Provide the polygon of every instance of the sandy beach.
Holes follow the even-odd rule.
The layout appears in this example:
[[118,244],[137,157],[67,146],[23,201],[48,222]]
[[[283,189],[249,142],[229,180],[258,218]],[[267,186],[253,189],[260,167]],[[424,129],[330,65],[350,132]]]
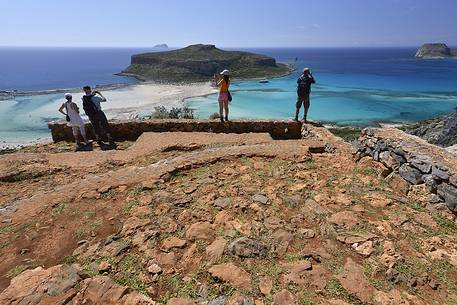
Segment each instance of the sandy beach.
[[[100,89],[103,95],[107,98],[107,102],[102,105],[104,110],[110,118],[130,118],[147,114],[151,114],[156,106],[166,106],[167,108],[183,106],[185,98],[202,96],[217,92],[212,86],[210,82],[206,83],[184,84],[180,85],[172,84],[144,83],[113,89],[106,90]],[[83,93],[79,92],[72,92],[75,101],[79,104]]]
[[[4,130],[0,130],[0,149],[11,148],[38,143],[43,143],[51,141],[50,134],[47,128],[47,121],[64,118],[57,112],[63,101],[63,90],[47,94],[40,93],[21,96],[17,96],[14,100],[5,100],[0,102],[0,118],[5,124]],[[210,82],[205,83],[185,84],[180,85],[172,84],[142,83],[118,87],[107,87],[99,89],[108,101],[102,104],[103,109],[106,113],[109,119],[135,118],[152,114],[156,106],[164,106],[168,108],[183,106],[185,98],[203,96],[217,92]],[[79,105],[82,112],[82,90],[68,90],[73,96],[74,101]],[[83,118],[87,120],[84,114]]]

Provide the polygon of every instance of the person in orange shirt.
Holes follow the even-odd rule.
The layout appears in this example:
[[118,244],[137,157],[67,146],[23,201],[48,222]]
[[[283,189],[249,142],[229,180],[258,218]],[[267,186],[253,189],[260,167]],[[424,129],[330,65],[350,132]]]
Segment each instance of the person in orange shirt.
[[[221,122],[224,122],[224,118],[225,116],[225,121],[229,121],[228,116],[229,112],[229,108],[228,106],[232,99],[231,96],[229,89],[230,83],[230,74],[229,70],[224,70],[219,74],[223,76],[222,77],[222,78],[217,84],[220,89],[219,98],[218,96],[220,118]],[[225,111],[225,115],[224,117],[224,113]]]

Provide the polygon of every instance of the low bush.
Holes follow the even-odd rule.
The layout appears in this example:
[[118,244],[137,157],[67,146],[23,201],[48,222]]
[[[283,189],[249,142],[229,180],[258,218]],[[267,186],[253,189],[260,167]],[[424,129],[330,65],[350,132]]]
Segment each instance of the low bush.
[[164,106],[159,106],[154,108],[154,111],[150,118],[157,119],[194,119],[194,110],[186,106],[182,107],[173,107],[169,110]]

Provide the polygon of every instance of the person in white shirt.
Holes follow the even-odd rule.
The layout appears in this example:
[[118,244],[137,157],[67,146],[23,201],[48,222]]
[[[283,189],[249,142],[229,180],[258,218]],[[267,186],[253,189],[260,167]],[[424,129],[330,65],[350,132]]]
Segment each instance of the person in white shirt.
[[[71,127],[74,135],[77,148],[81,147],[81,143],[79,140],[79,135],[80,133],[84,141],[84,145],[87,145],[88,143],[85,130],[84,122],[79,113],[79,109],[76,103],[72,102],[72,96],[70,93],[66,93],[65,96],[66,101],[63,103],[59,109],[59,112],[66,116],[67,126]],[[64,111],[65,108],[65,113]]]

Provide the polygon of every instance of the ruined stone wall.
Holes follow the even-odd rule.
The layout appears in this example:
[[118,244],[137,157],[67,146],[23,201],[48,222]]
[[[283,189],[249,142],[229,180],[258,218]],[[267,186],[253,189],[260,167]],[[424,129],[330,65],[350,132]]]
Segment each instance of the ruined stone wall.
[[[137,120],[114,120],[110,121],[110,126],[112,134],[116,141],[135,141],[144,132],[203,132],[226,133],[234,133],[238,134],[245,133],[268,133],[275,139],[297,139],[301,138],[301,131],[302,123],[282,120],[248,120],[234,121],[222,123],[215,120],[145,120],[135,119]],[[52,122],[48,124],[54,142],[67,141],[74,141],[71,128],[67,127],[66,122],[60,121],[58,122]],[[86,123],[86,129],[89,139],[94,139],[93,130],[90,123]]]
[[453,213],[457,212],[457,159],[448,153],[445,149],[432,145],[417,137],[405,133],[397,129],[391,128],[378,129],[372,128],[364,130],[359,140],[359,144],[357,155],[359,158],[369,156],[385,165],[394,175],[398,175],[411,186],[422,185],[426,186],[431,195],[429,202],[431,204],[445,204]]

